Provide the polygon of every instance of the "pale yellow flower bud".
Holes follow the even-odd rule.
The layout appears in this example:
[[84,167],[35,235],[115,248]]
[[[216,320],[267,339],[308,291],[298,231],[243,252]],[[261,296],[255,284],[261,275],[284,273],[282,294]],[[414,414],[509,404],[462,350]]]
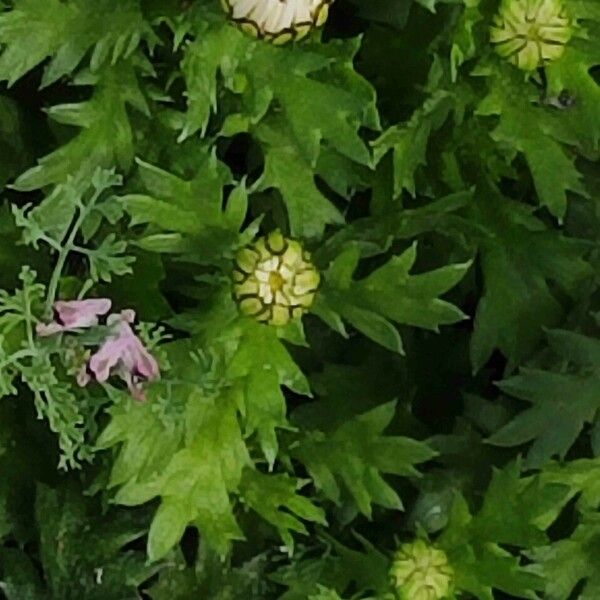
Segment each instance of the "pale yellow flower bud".
[[453,569],[449,564],[445,553],[422,540],[417,540],[411,543],[403,544],[395,554],[390,572],[393,584],[399,597],[403,600],[442,600],[447,597],[451,590],[453,578]]
[[572,36],[572,24],[562,0],[503,0],[490,32],[490,38],[498,54],[523,70],[531,71],[559,58],[563,54],[565,46]]
[[276,325],[283,325],[294,319],[301,317],[311,306],[320,281],[320,274],[311,262],[310,254],[303,249],[299,242],[285,238],[278,230],[260,238],[255,243],[242,249],[237,253],[233,275],[234,285],[234,296],[243,315],[254,317],[258,321]]

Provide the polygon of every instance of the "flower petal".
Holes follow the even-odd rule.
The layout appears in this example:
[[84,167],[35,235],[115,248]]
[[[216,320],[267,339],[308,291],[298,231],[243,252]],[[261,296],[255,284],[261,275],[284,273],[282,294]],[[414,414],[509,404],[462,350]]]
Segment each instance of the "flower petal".
[[96,326],[99,320],[99,316],[103,316],[109,312],[112,304],[110,300],[105,298],[99,298],[95,299],[91,299],[71,301],[58,301],[53,305],[54,313],[54,321],[48,324],[40,323],[36,326],[36,331],[39,336],[47,336],[62,332],[66,332]]

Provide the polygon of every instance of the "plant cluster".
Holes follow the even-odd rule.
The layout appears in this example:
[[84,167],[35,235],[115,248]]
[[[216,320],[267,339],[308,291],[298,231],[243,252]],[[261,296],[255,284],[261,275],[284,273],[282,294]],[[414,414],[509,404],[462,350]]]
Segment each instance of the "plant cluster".
[[486,600],[499,599],[598,600],[600,592],[600,0],[30,0],[0,0],[0,597],[9,600],[269,600]]

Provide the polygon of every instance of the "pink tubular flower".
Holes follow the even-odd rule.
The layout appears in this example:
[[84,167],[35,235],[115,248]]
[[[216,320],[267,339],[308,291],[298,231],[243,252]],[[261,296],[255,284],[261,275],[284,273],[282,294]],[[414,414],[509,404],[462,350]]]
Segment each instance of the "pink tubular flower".
[[98,325],[99,317],[108,313],[111,307],[111,302],[109,299],[100,298],[75,301],[59,301],[54,304],[54,321],[47,324],[39,323],[36,328],[37,334],[41,336],[47,336],[62,332],[67,332],[92,327]]
[[115,331],[108,336],[96,353],[94,353],[79,374],[78,381],[80,385],[84,386],[92,380],[105,383],[113,371],[126,382],[132,396],[137,400],[141,401],[145,400],[145,393],[142,386],[143,382],[157,380],[160,376],[159,366],[157,362],[144,346],[131,327],[135,319],[135,312],[131,310],[126,310],[118,314],[111,315],[107,321],[107,325]]

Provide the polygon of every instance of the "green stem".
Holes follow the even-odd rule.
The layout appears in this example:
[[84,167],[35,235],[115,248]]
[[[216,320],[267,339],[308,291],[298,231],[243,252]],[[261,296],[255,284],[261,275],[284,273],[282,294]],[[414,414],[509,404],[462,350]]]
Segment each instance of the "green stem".
[[24,358],[28,358],[34,355],[35,351],[29,348],[18,351],[13,354],[7,359],[4,361],[0,362],[0,371]]
[[58,289],[59,282],[68,256],[71,250],[69,245],[67,245],[62,248],[60,252],[48,286],[48,292],[44,312],[49,316],[52,312],[52,307],[55,301]]
[[90,211],[96,203],[101,191],[97,191],[92,197],[87,205],[80,206],[78,215],[65,242],[61,248],[49,283],[45,307],[45,314],[49,316],[52,312],[52,307],[55,301],[57,295],[59,283],[69,254],[74,250],[76,237]]
[[28,346],[30,352],[35,352],[35,346],[32,323],[34,319],[31,308],[31,301],[27,285],[23,285],[24,310],[25,324]]

